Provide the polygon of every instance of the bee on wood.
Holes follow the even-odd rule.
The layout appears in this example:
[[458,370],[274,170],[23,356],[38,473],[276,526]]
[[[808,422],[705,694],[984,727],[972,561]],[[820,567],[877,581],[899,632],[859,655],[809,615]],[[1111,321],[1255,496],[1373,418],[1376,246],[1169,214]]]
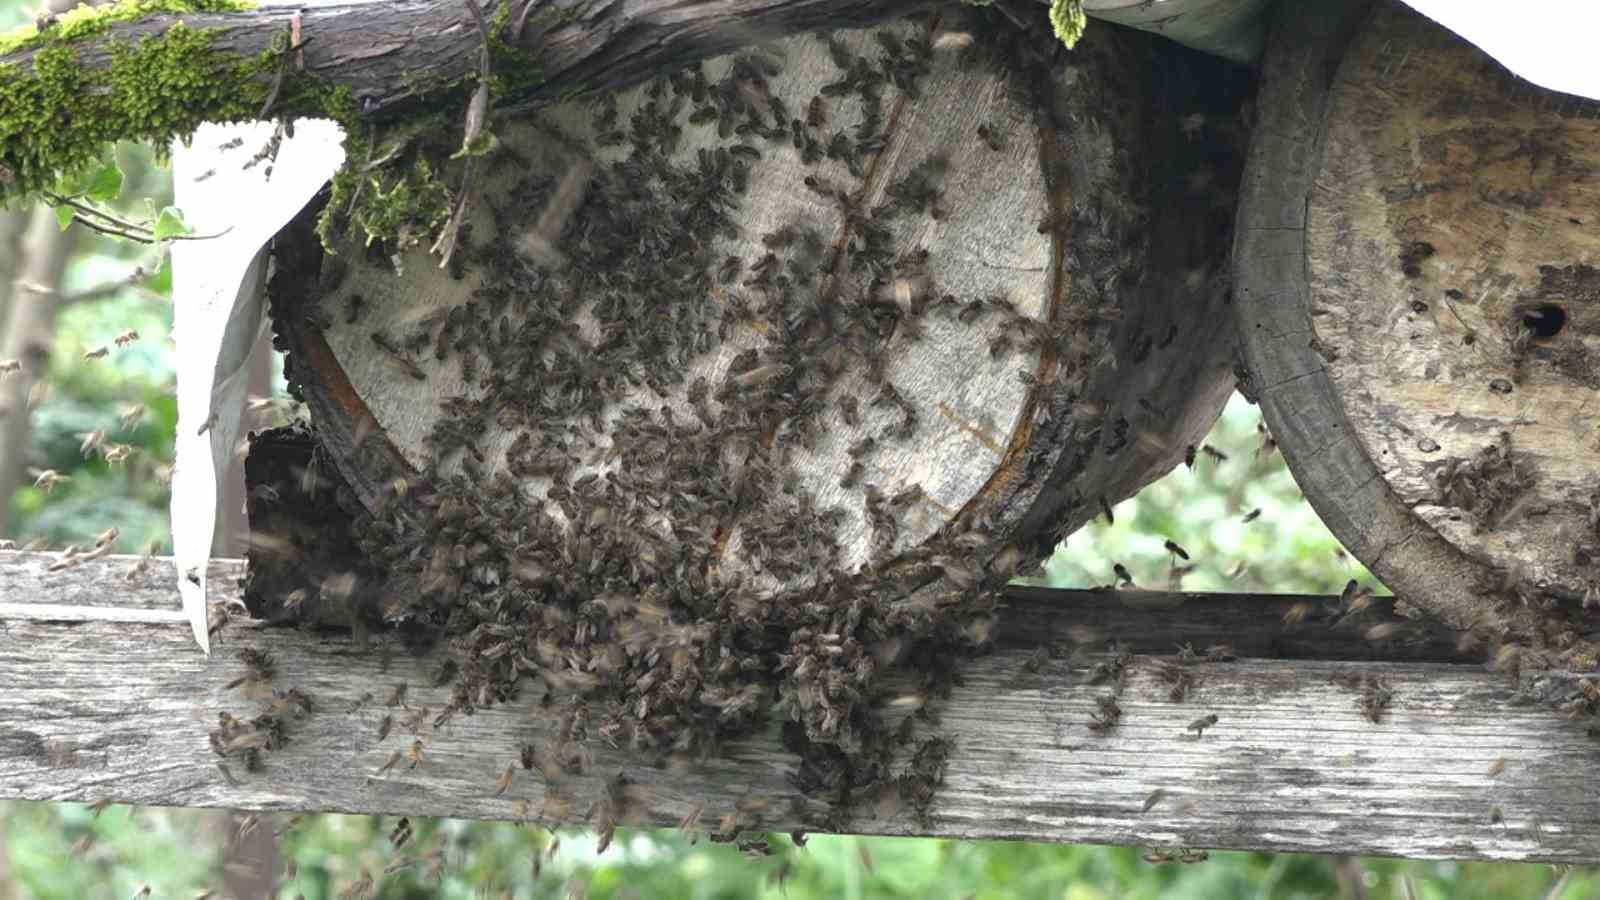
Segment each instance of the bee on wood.
[[1310,615],[1313,610],[1313,603],[1302,601],[1294,604],[1284,613],[1282,620],[1285,626],[1293,627],[1302,624]]
[[1368,675],[1361,678],[1361,695],[1357,703],[1365,717],[1374,724],[1380,723],[1383,714],[1393,700],[1393,690],[1382,677]]
[[1492,778],[1498,776],[1504,771],[1507,761],[1504,756],[1500,756],[1491,762],[1486,772],[1487,776]]
[[1122,563],[1113,563],[1113,571],[1118,581],[1118,586],[1131,586],[1135,583],[1128,569]]
[[1184,462],[1187,468],[1192,469],[1196,460],[1197,449],[1196,445],[1191,444],[1186,447]]
[[816,95],[808,102],[805,122],[806,126],[813,129],[819,129],[827,123],[827,115],[826,104],[822,96]]
[[1213,713],[1198,718],[1188,724],[1185,730],[1195,732],[1196,739],[1203,737],[1203,733],[1206,729],[1216,725],[1220,718]]
[[1104,495],[1100,495],[1098,498],[1099,505],[1102,513],[1105,517],[1107,525],[1114,525],[1114,515],[1111,506]]
[[1096,712],[1091,713],[1089,729],[1094,734],[1103,736],[1109,733],[1118,723],[1122,714],[1122,710],[1113,695],[1104,695],[1096,699],[1097,708]]
[[419,739],[414,739],[409,747],[405,750],[405,755],[410,763],[410,768],[415,769],[419,767],[424,760],[424,747],[423,742]]
[[514,779],[515,765],[509,763],[496,783],[496,787],[495,796],[503,796],[511,787]]
[[1142,808],[1142,812],[1148,812],[1158,804],[1167,795],[1166,789],[1158,788],[1149,793],[1144,800]]
[[393,716],[386,713],[380,721],[377,738],[377,742],[380,743],[384,741],[390,733],[393,725]]
[[988,123],[978,125],[977,134],[986,146],[993,152],[1005,152],[1006,144],[1004,140]]
[[408,684],[405,682],[399,682],[391,691],[385,701],[385,705],[391,707],[403,707],[409,709],[406,703],[406,699],[408,691]]

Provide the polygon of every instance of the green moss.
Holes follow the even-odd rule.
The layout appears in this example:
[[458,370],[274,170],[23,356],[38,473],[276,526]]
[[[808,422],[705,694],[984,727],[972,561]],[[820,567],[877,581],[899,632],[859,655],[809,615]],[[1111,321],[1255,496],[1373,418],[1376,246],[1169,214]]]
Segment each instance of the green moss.
[[41,31],[35,24],[26,25],[0,36],[0,55],[83,38],[105,31],[112,23],[135,20],[150,15],[213,12],[236,12],[255,8],[256,4],[247,0],[118,0],[118,2],[101,6],[82,5],[56,17],[51,25]]
[[61,174],[79,172],[102,156],[106,144],[121,139],[150,143],[160,152],[175,138],[187,136],[203,121],[229,121],[253,118],[266,98],[261,60],[242,60],[212,51],[210,33],[175,23],[165,34],[148,36],[136,42],[113,42],[108,46],[112,62],[105,68],[90,70],[79,65],[75,48],[53,43],[34,52],[31,72],[21,65],[0,65],[0,200],[7,201],[49,188]]
[[369,174],[365,195],[354,216],[355,222],[367,236],[367,243],[382,239],[391,243],[394,251],[403,251],[419,243],[436,229],[443,226],[450,212],[451,192],[436,176],[426,159],[418,159],[415,164],[389,178]]
[[[110,66],[90,69],[78,64],[79,42],[105,32],[111,24],[159,13],[235,11],[254,6],[244,0],[122,0],[114,5],[66,13],[42,31],[29,26],[0,39],[0,54],[32,50],[29,63],[0,64],[0,207],[52,188],[62,176],[80,174],[104,157],[107,145],[120,139],[148,143],[160,154],[176,139],[186,139],[203,122],[249,121],[258,117],[283,60],[281,45],[252,58],[238,58],[212,48],[212,32],[176,22],[165,33],[136,40],[96,40],[98,50],[111,54]],[[347,216],[369,243],[381,240],[397,250],[420,242],[447,220],[453,197],[438,175],[454,150],[473,155],[491,151],[494,139],[487,131],[466,149],[435,139],[450,128],[476,84],[475,74],[453,84],[432,81],[414,86],[428,97],[427,111],[384,129],[385,145],[358,109],[350,91],[302,73],[290,72],[272,107],[281,115],[330,117],[345,130],[346,163],[333,180],[333,195],[318,229],[329,246],[335,219]],[[530,91],[542,82],[537,67],[526,62],[526,55],[494,38],[490,45],[495,68],[494,95]],[[497,26],[508,21],[511,4],[500,2],[493,16]],[[370,162],[386,161],[374,171]]]

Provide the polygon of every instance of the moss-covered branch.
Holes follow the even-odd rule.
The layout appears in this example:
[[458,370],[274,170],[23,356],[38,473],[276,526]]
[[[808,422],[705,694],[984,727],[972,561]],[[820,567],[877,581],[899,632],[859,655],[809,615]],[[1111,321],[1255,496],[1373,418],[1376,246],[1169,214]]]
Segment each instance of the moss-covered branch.
[[[80,170],[96,161],[107,142],[124,138],[163,147],[205,121],[257,119],[270,97],[273,114],[332,117],[351,127],[367,119],[460,109],[480,68],[482,37],[464,0],[401,0],[322,7],[299,12],[303,65],[284,66],[293,6],[253,9],[243,0],[125,0],[0,38],[0,204],[47,188],[61,172]],[[642,81],[661,69],[812,28],[864,25],[914,11],[927,0],[534,0],[491,0],[496,104],[533,104]]]

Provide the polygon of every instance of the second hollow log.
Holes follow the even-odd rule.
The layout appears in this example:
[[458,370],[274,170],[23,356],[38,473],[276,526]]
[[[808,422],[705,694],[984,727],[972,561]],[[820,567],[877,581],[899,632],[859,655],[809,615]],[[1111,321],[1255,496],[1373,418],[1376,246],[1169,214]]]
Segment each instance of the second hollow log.
[[[469,648],[460,703],[492,702],[526,673],[582,694],[612,698],[604,727],[646,748],[682,748],[747,724],[747,702],[774,702],[796,722],[817,783],[839,787],[828,752],[859,761],[877,744],[878,670],[911,665],[932,689],[949,682],[952,653],[986,643],[999,589],[1089,518],[1172,468],[1212,424],[1232,386],[1226,259],[1241,141],[1242,72],[1154,38],[1106,26],[1072,54],[955,11],[911,23],[793,39],[692,67],[599,101],[558,106],[498,127],[501,146],[480,169],[457,262],[442,270],[424,251],[341,242],[325,254],[305,216],[276,239],[272,306],[291,379],[310,405],[321,445],[306,486],[336,475],[355,521],[362,577],[302,584],[263,575],[249,602],[265,618],[312,610],[395,621],[448,622]],[[317,539],[301,527],[280,543],[291,556],[315,552]],[[253,519],[293,499],[279,490],[255,497]],[[340,602],[316,602],[332,583]]]
[[1241,335],[1264,413],[1305,494],[1337,537],[1408,603],[1458,626],[1569,651],[1575,668],[1593,667],[1596,651],[1576,637],[1594,631],[1600,594],[1600,381],[1600,243],[1593,230],[1600,164],[1600,123],[1595,102],[1544,91],[1516,78],[1470,44],[1396,2],[1360,3],[1303,3],[1281,10],[1265,68],[1257,134],[1242,196],[1235,259]]

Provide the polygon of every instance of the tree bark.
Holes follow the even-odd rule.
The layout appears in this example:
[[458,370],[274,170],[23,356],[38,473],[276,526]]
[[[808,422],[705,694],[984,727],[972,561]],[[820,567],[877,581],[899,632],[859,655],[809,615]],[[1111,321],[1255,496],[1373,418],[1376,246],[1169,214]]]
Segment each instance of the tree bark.
[[[534,104],[641,83],[659,70],[812,29],[862,27],[929,7],[927,0],[693,0],[677,3],[647,0],[530,0],[511,6],[509,16],[488,9],[494,40],[512,53],[496,53],[496,79],[508,89],[496,104]],[[211,50],[200,77],[237,79],[242,64],[258,61],[289,31],[295,17],[304,46],[294,66],[325,86],[347,88],[360,117],[374,117],[406,111],[431,92],[454,89],[479,74],[484,40],[464,0],[401,0],[391,3],[351,3],[299,10],[286,6],[227,13],[160,14],[110,25],[104,31],[72,41],[83,86],[90,87],[113,66],[114,49],[166,34],[176,24],[209,33]],[[329,116],[326,92],[272,88],[278,72],[270,66],[257,66],[257,73],[237,91],[206,95],[216,104],[237,103],[241,96],[275,97],[271,112],[292,116]],[[42,139],[35,128],[0,131],[0,166],[17,173],[31,143]],[[22,77],[32,77],[39,45],[0,55],[0,71],[14,65]],[[215,110],[188,110],[203,119]]]
[[34,210],[24,245],[20,269],[0,346],[0,360],[20,360],[21,369],[0,381],[0,409],[5,410],[0,422],[0,535],[10,530],[12,497],[22,481],[27,450],[31,439],[31,413],[28,402],[31,390],[47,373],[62,279],[81,230],[76,224],[62,231],[51,209],[41,206]]

